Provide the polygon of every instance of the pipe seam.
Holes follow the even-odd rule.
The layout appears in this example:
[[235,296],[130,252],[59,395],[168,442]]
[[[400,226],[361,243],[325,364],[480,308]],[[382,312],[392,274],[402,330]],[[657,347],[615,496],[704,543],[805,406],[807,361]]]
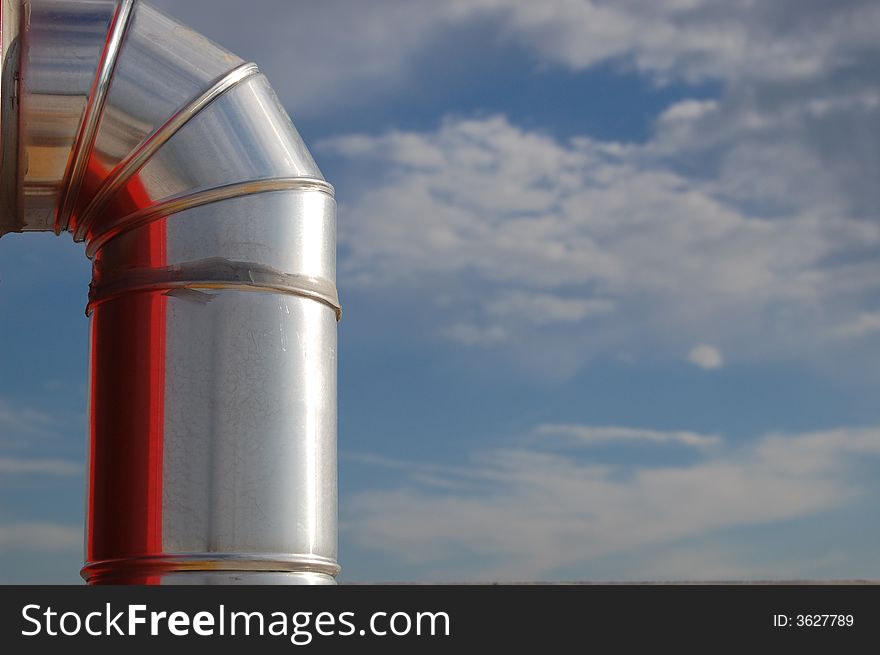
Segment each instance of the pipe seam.
[[262,193],[293,190],[322,192],[333,198],[335,193],[331,184],[318,178],[300,177],[275,177],[239,182],[202,189],[193,192],[176,195],[115,220],[95,235],[86,247],[86,253],[89,258],[94,258],[98,251],[111,240],[129,231],[186,210],[229,199]]
[[323,278],[281,272],[266,266],[248,262],[235,262],[220,258],[212,258],[185,265],[161,268],[129,269],[117,279],[92,284],[86,314],[90,315],[91,311],[102,303],[130,293],[164,291],[171,292],[182,289],[229,289],[263,291],[287,294],[312,299],[329,306],[340,321],[342,313],[335,284]]
[[170,118],[144,139],[126,158],[122,160],[103,182],[91,201],[79,218],[73,239],[79,243],[85,239],[89,228],[95,216],[103,210],[112,198],[152,157],[157,151],[191,120],[220,97],[243,82],[261,73],[255,63],[247,63],[234,68],[218,78],[201,94],[182,107]]
[[55,233],[59,235],[67,229],[80,192],[88,163],[91,158],[110,86],[124,39],[130,25],[136,0],[121,0],[113,18],[102,55],[71,154],[63,180],[61,197],[54,227]]
[[312,572],[334,577],[341,571],[341,566],[331,559],[313,555],[281,555],[272,553],[243,555],[222,553],[184,553],[184,554],[149,556],[103,560],[91,562],[81,569],[81,576],[88,582],[93,578],[108,574],[121,575],[141,574],[146,575],[174,572],[256,572]]

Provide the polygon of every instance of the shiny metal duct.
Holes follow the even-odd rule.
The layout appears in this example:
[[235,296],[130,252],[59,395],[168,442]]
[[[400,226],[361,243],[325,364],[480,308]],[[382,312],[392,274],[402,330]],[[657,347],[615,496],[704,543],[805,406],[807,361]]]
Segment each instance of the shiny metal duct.
[[335,204],[332,191],[263,75],[249,64],[147,5],[133,0],[2,0],[3,53],[0,194],[0,234],[31,231],[70,232],[94,262],[88,312],[91,319],[88,500],[85,578],[89,583],[332,583],[337,572],[336,463],[336,324],[341,312],[335,285]]

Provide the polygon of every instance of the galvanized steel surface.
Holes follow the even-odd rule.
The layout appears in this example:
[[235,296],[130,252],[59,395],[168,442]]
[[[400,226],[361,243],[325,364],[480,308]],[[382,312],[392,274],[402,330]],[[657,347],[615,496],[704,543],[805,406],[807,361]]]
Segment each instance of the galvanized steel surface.
[[123,0],[33,0],[19,4],[3,3],[4,61],[0,232],[69,230],[95,263],[91,295],[90,459],[85,577],[92,582],[163,583],[329,583],[337,573],[336,462],[336,322],[341,312],[335,286],[335,203],[332,191],[265,78],[255,68],[142,2]]

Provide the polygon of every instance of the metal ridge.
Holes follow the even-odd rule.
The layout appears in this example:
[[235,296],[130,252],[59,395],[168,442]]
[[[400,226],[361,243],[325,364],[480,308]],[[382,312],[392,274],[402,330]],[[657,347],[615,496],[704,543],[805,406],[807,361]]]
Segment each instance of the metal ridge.
[[146,575],[174,572],[266,572],[317,573],[334,577],[341,571],[341,566],[331,559],[313,555],[298,554],[282,555],[274,553],[250,553],[246,555],[229,553],[181,553],[183,554],[147,556],[104,560],[89,562],[81,571],[81,575],[87,582],[94,578],[115,574],[130,575],[137,572]]
[[124,39],[130,25],[134,6],[137,0],[121,0],[114,15],[99,65],[80,125],[63,180],[61,197],[54,227],[55,234],[59,234],[68,228],[69,222],[80,192],[85,172],[92,154],[108,93]]
[[259,69],[255,63],[247,63],[234,68],[218,78],[204,92],[182,107],[170,118],[142,141],[126,158],[122,160],[105,180],[78,220],[74,236],[75,241],[83,241],[94,216],[100,213],[115,194],[149,161],[151,157],[185,125],[218,98],[244,81],[260,73]]
[[288,294],[312,299],[327,305],[334,310],[337,320],[341,320],[342,312],[336,285],[324,278],[281,272],[270,267],[248,262],[237,262],[219,258],[212,258],[184,265],[159,268],[129,269],[120,274],[118,279],[92,284],[87,315],[100,304],[126,294],[137,292],[172,291],[180,289],[202,290],[219,289],[231,289],[265,291]]
[[143,209],[119,218],[111,223],[89,241],[86,250],[87,257],[92,258],[110,240],[128,231],[148,224],[152,222],[189,209],[233,198],[263,193],[291,190],[302,190],[323,192],[333,197],[335,192],[332,185],[322,179],[306,177],[274,177],[233,183],[199,190],[173,196]]

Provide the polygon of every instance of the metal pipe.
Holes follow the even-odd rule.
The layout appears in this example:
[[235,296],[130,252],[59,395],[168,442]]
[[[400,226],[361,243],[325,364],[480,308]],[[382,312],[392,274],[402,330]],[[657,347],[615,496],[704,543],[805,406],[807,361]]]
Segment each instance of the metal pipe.
[[335,285],[335,202],[329,186],[265,78],[251,65],[137,0],[0,0],[3,54],[0,192],[0,232],[69,231],[94,262],[88,311],[91,321],[88,494],[84,578],[91,583],[333,583],[337,573],[336,462],[336,325],[341,313]]

